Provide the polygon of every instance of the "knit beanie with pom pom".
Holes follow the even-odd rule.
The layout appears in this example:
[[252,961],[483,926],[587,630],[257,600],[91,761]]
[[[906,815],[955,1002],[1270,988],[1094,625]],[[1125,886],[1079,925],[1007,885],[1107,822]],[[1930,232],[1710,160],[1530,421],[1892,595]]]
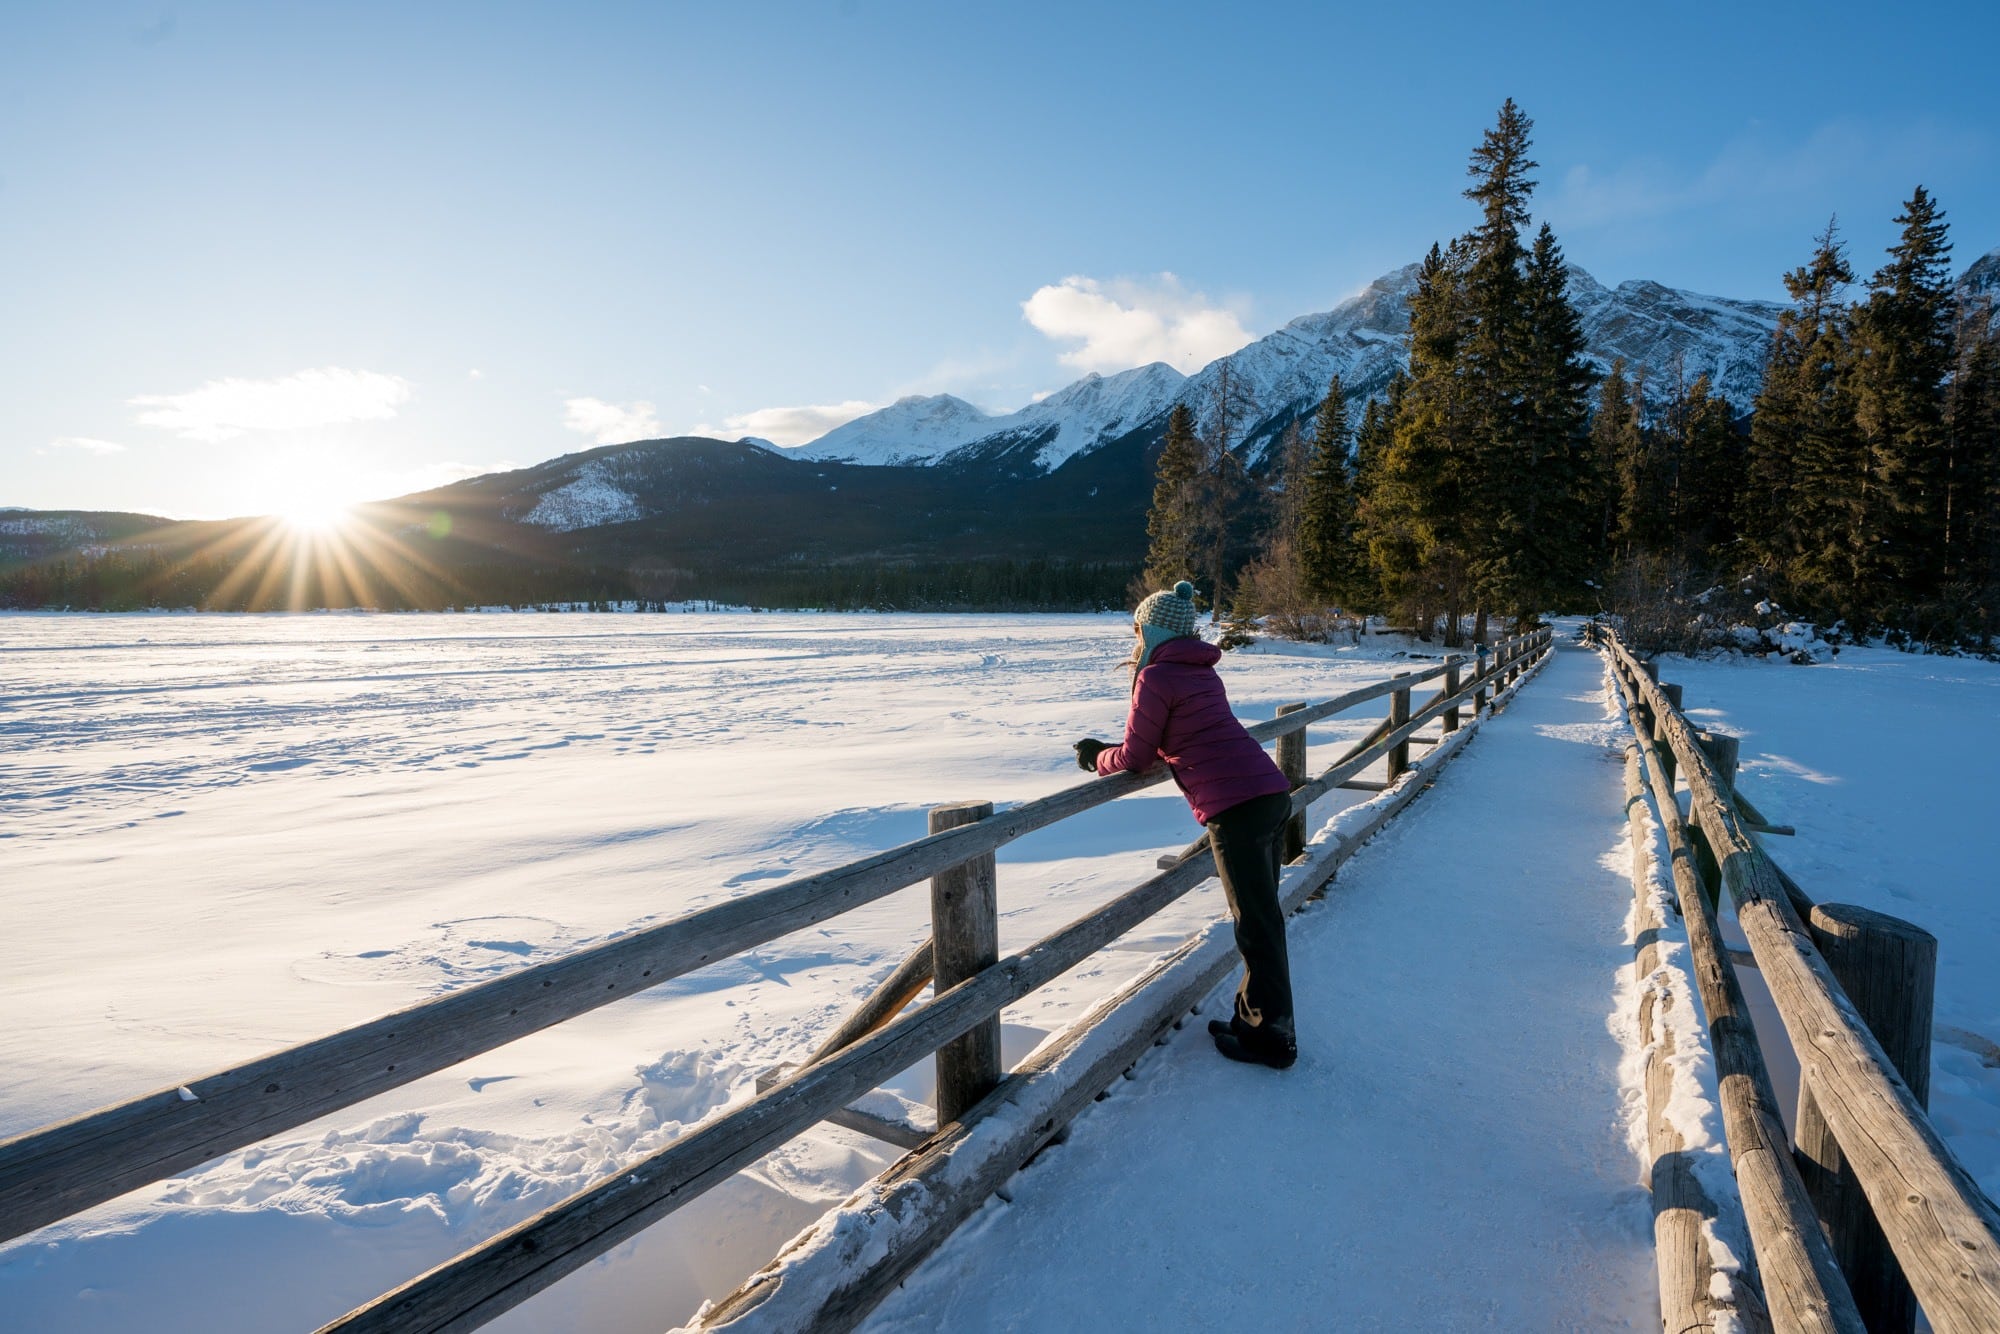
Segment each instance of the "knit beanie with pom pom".
[[1190,582],[1182,580],[1170,591],[1155,592],[1141,602],[1134,614],[1135,624],[1141,629],[1143,640],[1142,664],[1150,662],[1155,651],[1163,644],[1172,639],[1195,635],[1197,612],[1193,601],[1196,590]]

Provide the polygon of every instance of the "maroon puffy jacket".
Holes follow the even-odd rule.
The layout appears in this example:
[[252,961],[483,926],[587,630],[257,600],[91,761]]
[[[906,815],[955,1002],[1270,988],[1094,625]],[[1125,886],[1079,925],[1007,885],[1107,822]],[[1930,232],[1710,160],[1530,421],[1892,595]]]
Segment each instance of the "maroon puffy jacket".
[[1204,824],[1229,808],[1263,795],[1289,792],[1289,782],[1259,744],[1248,735],[1231,711],[1222,681],[1214,670],[1222,651],[1198,638],[1184,637],[1165,641],[1137,675],[1122,745],[1099,752],[1095,766],[1101,776],[1123,771],[1143,771],[1164,759],[1191,806],[1196,820]]

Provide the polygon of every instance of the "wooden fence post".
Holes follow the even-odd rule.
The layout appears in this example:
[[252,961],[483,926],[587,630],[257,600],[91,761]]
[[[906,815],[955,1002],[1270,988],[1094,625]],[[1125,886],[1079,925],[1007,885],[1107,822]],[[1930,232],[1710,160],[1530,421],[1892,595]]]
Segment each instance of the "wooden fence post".
[[[1862,907],[1821,903],[1812,908],[1806,924],[1826,963],[1918,1102],[1927,1109],[1937,941],[1933,935],[1910,923]],[[1801,1078],[1795,1139],[1798,1168],[1870,1334],[1907,1334],[1914,1329],[1918,1303],[1856,1179],[1846,1167],[1836,1140],[1816,1104],[1809,1076]]]
[[1740,738],[1724,734],[1697,730],[1696,736],[1698,744],[1711,760],[1724,784],[1732,788],[1740,759]]
[[[1407,686],[1392,693],[1389,721],[1392,730],[1408,723],[1410,716],[1411,689]],[[1407,770],[1409,758],[1409,743],[1405,740],[1390,748],[1387,757],[1387,781],[1392,784]]]
[[[1696,743],[1714,766],[1726,790],[1732,790],[1740,749],[1739,738],[1705,731],[1695,731]],[[1692,829],[1691,841],[1695,847],[1697,868],[1712,909],[1719,908],[1722,874],[1708,833],[1697,824]],[[1665,720],[1655,719],[1655,726],[1664,737]],[[1671,746],[1661,746],[1662,750],[1670,750]]]
[[[1677,769],[1671,745],[1667,743],[1666,723],[1664,719],[1654,717],[1651,738],[1654,744],[1654,752],[1657,756],[1670,788],[1676,779]],[[1681,708],[1683,697],[1683,688],[1680,684],[1660,683],[1661,690],[1676,709]]]
[[[938,995],[998,962],[996,855],[989,851],[931,878],[935,988]],[[996,1014],[936,1052],[936,1105],[939,1126],[953,1123],[997,1086],[1001,1080],[1000,1017]],[[989,801],[934,807],[929,814],[929,833],[936,834],[990,817],[994,808]]]
[[[1444,679],[1443,691],[1446,699],[1457,695],[1461,687],[1460,676],[1461,658],[1454,656],[1447,660],[1446,673]],[[1442,730],[1447,735],[1458,730],[1461,724],[1459,708],[1455,704],[1446,710],[1443,716]]]
[[[1279,738],[1277,761],[1291,789],[1295,790],[1306,783],[1308,776],[1306,729],[1302,729]],[[1306,840],[1306,815],[1302,810],[1287,821],[1283,843],[1283,859],[1288,863],[1303,854]],[[1279,705],[1275,713],[1280,717],[1308,707],[1306,702]]]
[[1474,680],[1479,684],[1474,696],[1474,713],[1476,717],[1487,709],[1488,693],[1485,683],[1490,669],[1489,648],[1485,643],[1475,644],[1474,671]]

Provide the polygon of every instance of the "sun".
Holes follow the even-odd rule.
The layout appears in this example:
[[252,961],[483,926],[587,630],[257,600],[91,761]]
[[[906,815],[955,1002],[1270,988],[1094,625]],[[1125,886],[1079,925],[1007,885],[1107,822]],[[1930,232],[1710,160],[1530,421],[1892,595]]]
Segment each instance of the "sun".
[[351,515],[351,504],[331,497],[299,494],[288,498],[274,509],[274,513],[287,527],[302,534],[326,534],[338,531]]

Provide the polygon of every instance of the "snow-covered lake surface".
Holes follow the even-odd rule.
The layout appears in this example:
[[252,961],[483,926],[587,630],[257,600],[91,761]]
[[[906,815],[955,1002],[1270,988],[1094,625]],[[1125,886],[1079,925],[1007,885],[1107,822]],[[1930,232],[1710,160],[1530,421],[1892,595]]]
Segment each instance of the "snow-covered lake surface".
[[[607,936],[922,835],[928,806],[967,798],[1014,802],[1076,782],[1071,740],[1115,735],[1123,716],[1128,623],[1120,616],[521,615],[342,616],[0,616],[0,1069],[0,1136],[15,1133],[343,1027]],[[647,1153],[750,1089],[757,1071],[807,1052],[929,929],[921,887],[571,1022],[0,1249],[0,1308],[35,1330],[310,1328]],[[660,1330],[729,1288],[814,1216],[887,1163],[893,1151],[847,1131],[822,1127],[495,1325],[501,1329]],[[1155,856],[1200,832],[1172,788],[1156,788],[1017,842],[1001,852],[1002,948],[1028,943],[1149,874]],[[1223,909],[1213,884],[1005,1016],[1010,1061]],[[1284,701],[1322,696],[1409,664],[1354,650],[1327,656],[1236,653],[1223,666],[1239,715],[1265,719]],[[1372,716],[1313,729],[1315,747],[1360,735]],[[919,1102],[930,1095],[927,1065],[893,1089]]]
[[[2000,919],[2000,664],[1851,647],[1825,663],[1804,668],[1740,657],[1662,659],[1661,679],[1683,683],[1685,711],[1696,724],[1742,736],[1739,787],[1769,820],[1797,827],[1797,836],[1768,838],[1764,846],[1816,901],[1859,905],[1912,921],[1939,940],[1930,1110],[1941,1132],[1990,1197],[2000,1198]],[[1759,1018],[1766,1043],[1785,1041],[1773,1014]],[[1757,975],[1744,972],[1754,1010],[1759,1004]]]

